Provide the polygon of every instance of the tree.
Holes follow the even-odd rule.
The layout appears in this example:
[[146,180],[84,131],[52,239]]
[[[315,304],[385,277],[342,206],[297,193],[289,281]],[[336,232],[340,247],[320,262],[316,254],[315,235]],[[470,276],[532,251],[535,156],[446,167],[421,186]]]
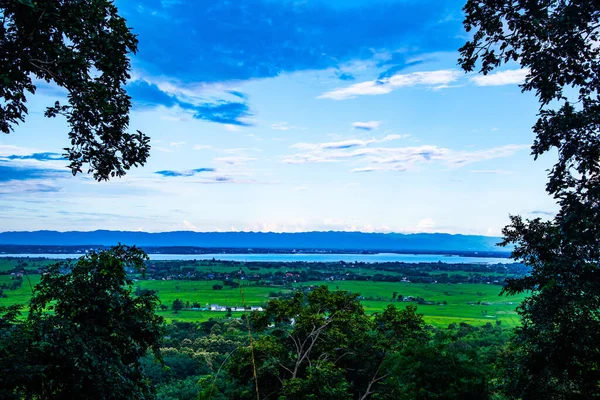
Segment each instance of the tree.
[[461,49],[460,63],[465,71],[473,71],[478,64],[480,73],[487,74],[505,63],[518,62],[528,73],[521,90],[534,92],[540,104],[539,118],[532,129],[536,135],[532,148],[534,158],[551,151],[558,152],[558,160],[550,171],[546,191],[556,199],[560,210],[552,220],[525,220],[518,216],[511,216],[511,224],[504,229],[504,245],[515,244],[513,256],[531,266],[531,273],[523,279],[511,279],[503,292],[510,294],[529,292],[530,296],[519,307],[522,325],[516,332],[514,343],[517,363],[510,390],[515,397],[532,398],[588,398],[600,395],[600,348],[597,344],[600,328],[600,189],[600,3],[594,0],[567,1],[557,0],[520,2],[505,0],[469,0],[464,8],[466,15],[464,22],[467,31],[475,30],[473,36]]
[[270,394],[284,396],[291,399],[324,397],[325,398],[350,398],[347,384],[341,385],[339,380],[340,374],[339,367],[332,360],[339,360],[345,356],[348,351],[346,347],[354,333],[364,332],[364,323],[368,323],[369,318],[365,315],[357,295],[344,292],[330,292],[326,286],[322,286],[307,294],[298,291],[291,299],[270,300],[264,312],[252,314],[251,322],[255,332],[264,332],[272,324],[276,325],[271,332],[256,339],[252,348],[241,348],[233,355],[228,369],[235,387],[242,388],[251,394],[257,395],[252,372],[256,363],[258,392],[261,398]]
[[228,367],[234,386],[240,388],[250,395],[256,395],[253,372],[256,364],[256,380],[260,397],[271,395],[289,399],[356,399],[365,400],[373,397],[378,391],[380,384],[389,378],[390,355],[407,346],[417,345],[427,338],[422,317],[416,313],[416,307],[410,306],[403,311],[390,306],[382,313],[371,317],[366,315],[359,299],[359,295],[341,291],[330,291],[325,285],[306,294],[299,292],[289,299],[270,300],[264,313],[254,313],[251,319],[255,334],[265,332],[253,342],[253,348],[241,348],[233,355]]
[[160,361],[159,345],[163,334],[164,320],[153,313],[159,302],[155,292],[146,291],[138,296],[133,295],[133,283],[125,271],[125,267],[140,270],[148,256],[137,248],[118,245],[109,250],[91,252],[75,262],[65,262],[48,266],[34,292],[29,304],[29,313],[25,321],[19,321],[17,308],[0,310],[0,356],[0,363],[3,372],[0,376],[0,398],[38,398],[51,399],[74,398],[113,399],[122,398],[152,398],[153,390],[142,372],[140,360],[149,350]]
[[70,147],[64,149],[72,174],[81,173],[85,163],[88,171],[99,181],[122,176],[132,167],[145,164],[150,151],[149,138],[139,131],[133,134],[128,133],[129,115],[131,100],[123,87],[129,78],[130,65],[129,54],[137,51],[138,41],[111,0],[77,1],[59,0],[0,0],[0,14],[3,19],[0,30],[0,131],[7,134],[14,130],[14,126],[24,121],[28,111],[26,106],[27,94],[35,94],[37,84],[35,80],[51,82],[67,90],[67,104],[56,103],[45,112],[46,117],[64,116],[70,127]]
[[184,308],[184,304],[185,305],[183,301],[177,298],[173,301],[172,308],[176,313]]
[[427,345],[413,346],[408,346],[401,352],[392,354],[387,364],[389,377],[385,382],[382,392],[386,395],[382,398],[397,399],[447,399],[484,400],[490,398],[483,366],[477,358],[477,353],[474,349],[468,348],[464,349],[459,347],[445,344],[432,343]]

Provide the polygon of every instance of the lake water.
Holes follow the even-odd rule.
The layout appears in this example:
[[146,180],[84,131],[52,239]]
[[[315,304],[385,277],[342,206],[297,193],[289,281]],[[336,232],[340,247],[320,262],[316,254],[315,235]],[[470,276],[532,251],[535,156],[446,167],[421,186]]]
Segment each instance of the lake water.
[[[426,254],[411,254],[379,253],[377,254],[179,254],[149,254],[150,260],[209,260],[214,258],[220,260],[250,262],[292,262],[296,261],[311,262],[365,262],[369,263],[382,262],[430,263],[434,262],[455,263],[483,263],[487,264],[506,263],[513,263],[513,259],[503,258],[477,257],[451,256]],[[40,257],[55,259],[78,258],[83,254],[0,254],[0,257],[29,257],[33,258]]]

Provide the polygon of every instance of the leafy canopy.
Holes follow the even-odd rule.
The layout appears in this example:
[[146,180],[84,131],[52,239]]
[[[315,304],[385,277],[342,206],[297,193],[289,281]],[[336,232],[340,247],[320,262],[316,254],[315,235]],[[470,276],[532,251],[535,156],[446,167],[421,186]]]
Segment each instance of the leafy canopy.
[[228,373],[238,391],[239,398],[255,398],[253,370],[256,365],[256,380],[261,398],[270,394],[286,399],[366,399],[375,396],[382,382],[389,378],[390,361],[393,353],[413,344],[423,343],[427,338],[424,321],[412,305],[401,311],[391,305],[381,314],[371,317],[366,315],[357,294],[341,291],[329,291],[328,286],[321,286],[307,293],[298,292],[290,299],[270,300],[264,313],[254,313],[251,320],[254,332],[260,334],[254,343],[253,352],[248,348],[241,348],[233,355],[228,367]]
[[534,92],[540,104],[538,119],[533,129],[536,136],[532,148],[534,158],[551,151],[558,153],[558,160],[549,173],[546,191],[557,200],[560,210],[553,220],[525,220],[518,216],[511,217],[511,224],[504,229],[504,244],[515,244],[514,257],[523,261],[532,268],[531,274],[521,279],[510,280],[504,292],[511,294],[528,291],[532,294],[519,308],[523,326],[517,330],[515,341],[518,364],[511,389],[513,396],[528,398],[587,398],[600,395],[600,347],[596,344],[600,333],[600,28],[600,2],[593,0],[549,0],[543,1],[469,0],[464,8],[466,29],[473,32],[472,39],[461,48],[460,63],[465,71],[477,70],[486,74],[505,64],[517,63],[529,72],[521,90]]
[[142,371],[141,358],[150,350],[160,362],[159,346],[164,330],[164,320],[154,313],[159,301],[155,293],[144,291],[137,296],[133,295],[133,283],[126,273],[129,268],[142,270],[147,256],[138,248],[119,245],[109,250],[92,252],[76,261],[59,263],[48,267],[36,287],[29,305],[29,313],[24,321],[19,321],[16,308],[0,310],[0,363],[3,372],[0,376],[0,398],[37,398],[52,399],[75,398],[102,399],[139,399],[152,397],[153,391]]
[[64,116],[70,127],[70,146],[64,149],[70,162],[69,167],[74,175],[86,167],[98,181],[123,176],[130,168],[145,164],[150,151],[149,138],[140,132],[128,133],[129,115],[131,100],[123,87],[129,78],[130,63],[128,55],[137,51],[137,40],[111,0],[74,1],[70,0],[0,0],[0,120],[0,131],[7,134],[14,130],[14,126],[24,121],[28,111],[26,105],[27,93],[34,94],[41,81],[52,82],[67,91],[67,104],[57,102],[45,112],[46,117]]

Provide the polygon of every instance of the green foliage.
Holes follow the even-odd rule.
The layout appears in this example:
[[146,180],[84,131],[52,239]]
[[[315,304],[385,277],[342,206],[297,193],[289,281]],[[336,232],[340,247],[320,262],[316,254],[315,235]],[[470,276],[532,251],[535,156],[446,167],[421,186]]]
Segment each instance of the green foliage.
[[346,381],[344,371],[340,368],[336,367],[334,363],[330,362],[323,362],[307,368],[306,374],[306,378],[292,378],[285,381],[282,391],[282,397],[289,400],[299,400],[308,399],[315,400],[319,399],[326,400],[350,400],[353,398],[349,390],[349,383]]
[[119,245],[109,250],[92,252],[76,261],[60,263],[48,267],[35,289],[29,305],[29,313],[25,321],[16,320],[17,307],[0,310],[4,314],[1,320],[0,365],[8,367],[0,377],[0,398],[42,398],[47,399],[80,398],[110,399],[125,398],[150,398],[153,393],[148,381],[142,372],[140,359],[150,350],[160,363],[159,343],[164,331],[162,318],[153,314],[159,300],[153,292],[145,291],[138,296],[133,295],[133,283],[125,271],[126,267],[141,269],[147,256],[138,248]]
[[175,312],[177,312],[183,309],[185,305],[183,301],[178,298],[173,301],[172,308]]
[[32,347],[29,332],[26,325],[21,322],[21,306],[17,305],[13,305],[8,307],[0,307],[0,398],[19,400],[25,397],[29,391],[27,385],[37,376],[42,375],[43,367],[32,362],[36,355],[36,353]]
[[504,229],[505,244],[515,244],[514,257],[522,260],[533,269],[531,274],[521,279],[510,280],[505,292],[510,294],[528,292],[532,294],[518,309],[523,321],[514,341],[514,359],[518,366],[509,377],[512,396],[534,399],[592,398],[600,396],[600,347],[596,344],[600,333],[600,286],[597,281],[600,270],[600,125],[600,30],[600,2],[591,0],[573,1],[558,0],[523,2],[488,0],[469,0],[464,9],[466,13],[465,26],[469,30],[474,29],[473,39],[462,48],[460,62],[466,71],[472,71],[480,61],[480,71],[485,74],[512,60],[530,70],[522,91],[534,91],[540,103],[539,118],[533,129],[536,136],[532,149],[535,158],[554,150],[558,151],[558,160],[550,171],[546,191],[558,201],[561,210],[552,221],[524,220],[520,217],[511,217],[511,224]]
[[224,386],[224,382],[211,375],[207,375],[200,378],[198,382],[198,386],[202,389],[199,390],[197,400],[227,400],[231,397],[227,397],[223,392],[227,390]]
[[478,363],[476,351],[468,346],[431,344],[433,345],[409,347],[400,354],[395,354],[387,363],[391,372],[390,377],[385,383],[384,398],[421,399],[461,399],[484,400],[491,397],[487,387],[487,380],[481,364]]
[[252,362],[256,363],[259,392],[263,395],[273,392],[287,399],[314,398],[342,399],[347,398],[366,398],[375,392],[379,382],[386,378],[383,365],[389,353],[409,343],[425,339],[424,323],[421,316],[415,313],[415,306],[400,311],[391,305],[380,315],[370,318],[364,312],[357,295],[339,291],[331,292],[325,285],[306,294],[298,293],[291,299],[271,300],[264,313],[253,313],[252,324],[255,330],[269,332],[255,341],[253,354],[248,348],[241,349],[234,355],[228,371],[237,386],[242,387],[249,393],[254,379]]
[[[255,365],[260,398],[299,399],[447,399],[451,398],[482,399],[495,397],[504,385],[501,373],[511,363],[496,364],[497,359],[511,353],[504,345],[508,336],[500,327],[489,323],[479,328],[462,322],[443,330],[427,327],[413,304],[402,310],[390,305],[382,312],[371,317],[365,314],[356,295],[346,292],[331,292],[324,286],[307,293],[298,293],[290,299],[271,300],[263,313],[253,313],[251,317],[252,345],[251,349],[244,320],[214,320],[200,324],[176,323],[169,326],[168,336],[162,349],[163,357],[169,369],[162,372],[148,357],[143,368],[161,391],[171,385],[176,392],[180,387],[188,387],[193,377],[198,376],[198,399],[256,399],[254,375]],[[195,368],[190,360],[197,360]]]
[[197,377],[190,377],[185,379],[175,381],[168,384],[162,385],[157,388],[157,400],[196,400],[198,395],[199,387],[197,383]]
[[131,168],[145,163],[150,151],[149,138],[140,132],[128,134],[129,116],[132,101],[123,87],[129,78],[130,64],[128,54],[137,52],[137,40],[111,0],[80,1],[30,0],[0,0],[0,9],[3,19],[0,29],[0,132],[10,133],[17,124],[24,121],[28,111],[26,106],[27,92],[34,94],[36,90],[34,79],[52,82],[66,90],[68,98],[67,104],[56,103],[45,112],[46,117],[64,116],[70,127],[69,137],[71,146],[65,149],[73,174],[81,172],[84,164],[97,180],[106,180],[112,177],[121,177]]

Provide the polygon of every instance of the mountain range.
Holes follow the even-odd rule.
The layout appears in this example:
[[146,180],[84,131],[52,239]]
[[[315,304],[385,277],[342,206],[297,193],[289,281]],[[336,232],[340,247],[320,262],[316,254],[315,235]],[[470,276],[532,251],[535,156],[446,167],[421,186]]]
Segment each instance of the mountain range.
[[323,250],[384,251],[428,251],[471,252],[490,251],[507,252],[511,250],[496,246],[502,239],[497,237],[470,235],[456,235],[441,233],[418,233],[414,234],[323,231],[296,233],[228,232],[204,232],[178,231],[154,233],[144,232],[96,230],[97,231],[71,231],[67,232],[49,231],[14,232],[0,232],[0,245],[80,246],[108,246],[120,243],[145,247],[176,247],[181,246],[205,248],[257,249]]

